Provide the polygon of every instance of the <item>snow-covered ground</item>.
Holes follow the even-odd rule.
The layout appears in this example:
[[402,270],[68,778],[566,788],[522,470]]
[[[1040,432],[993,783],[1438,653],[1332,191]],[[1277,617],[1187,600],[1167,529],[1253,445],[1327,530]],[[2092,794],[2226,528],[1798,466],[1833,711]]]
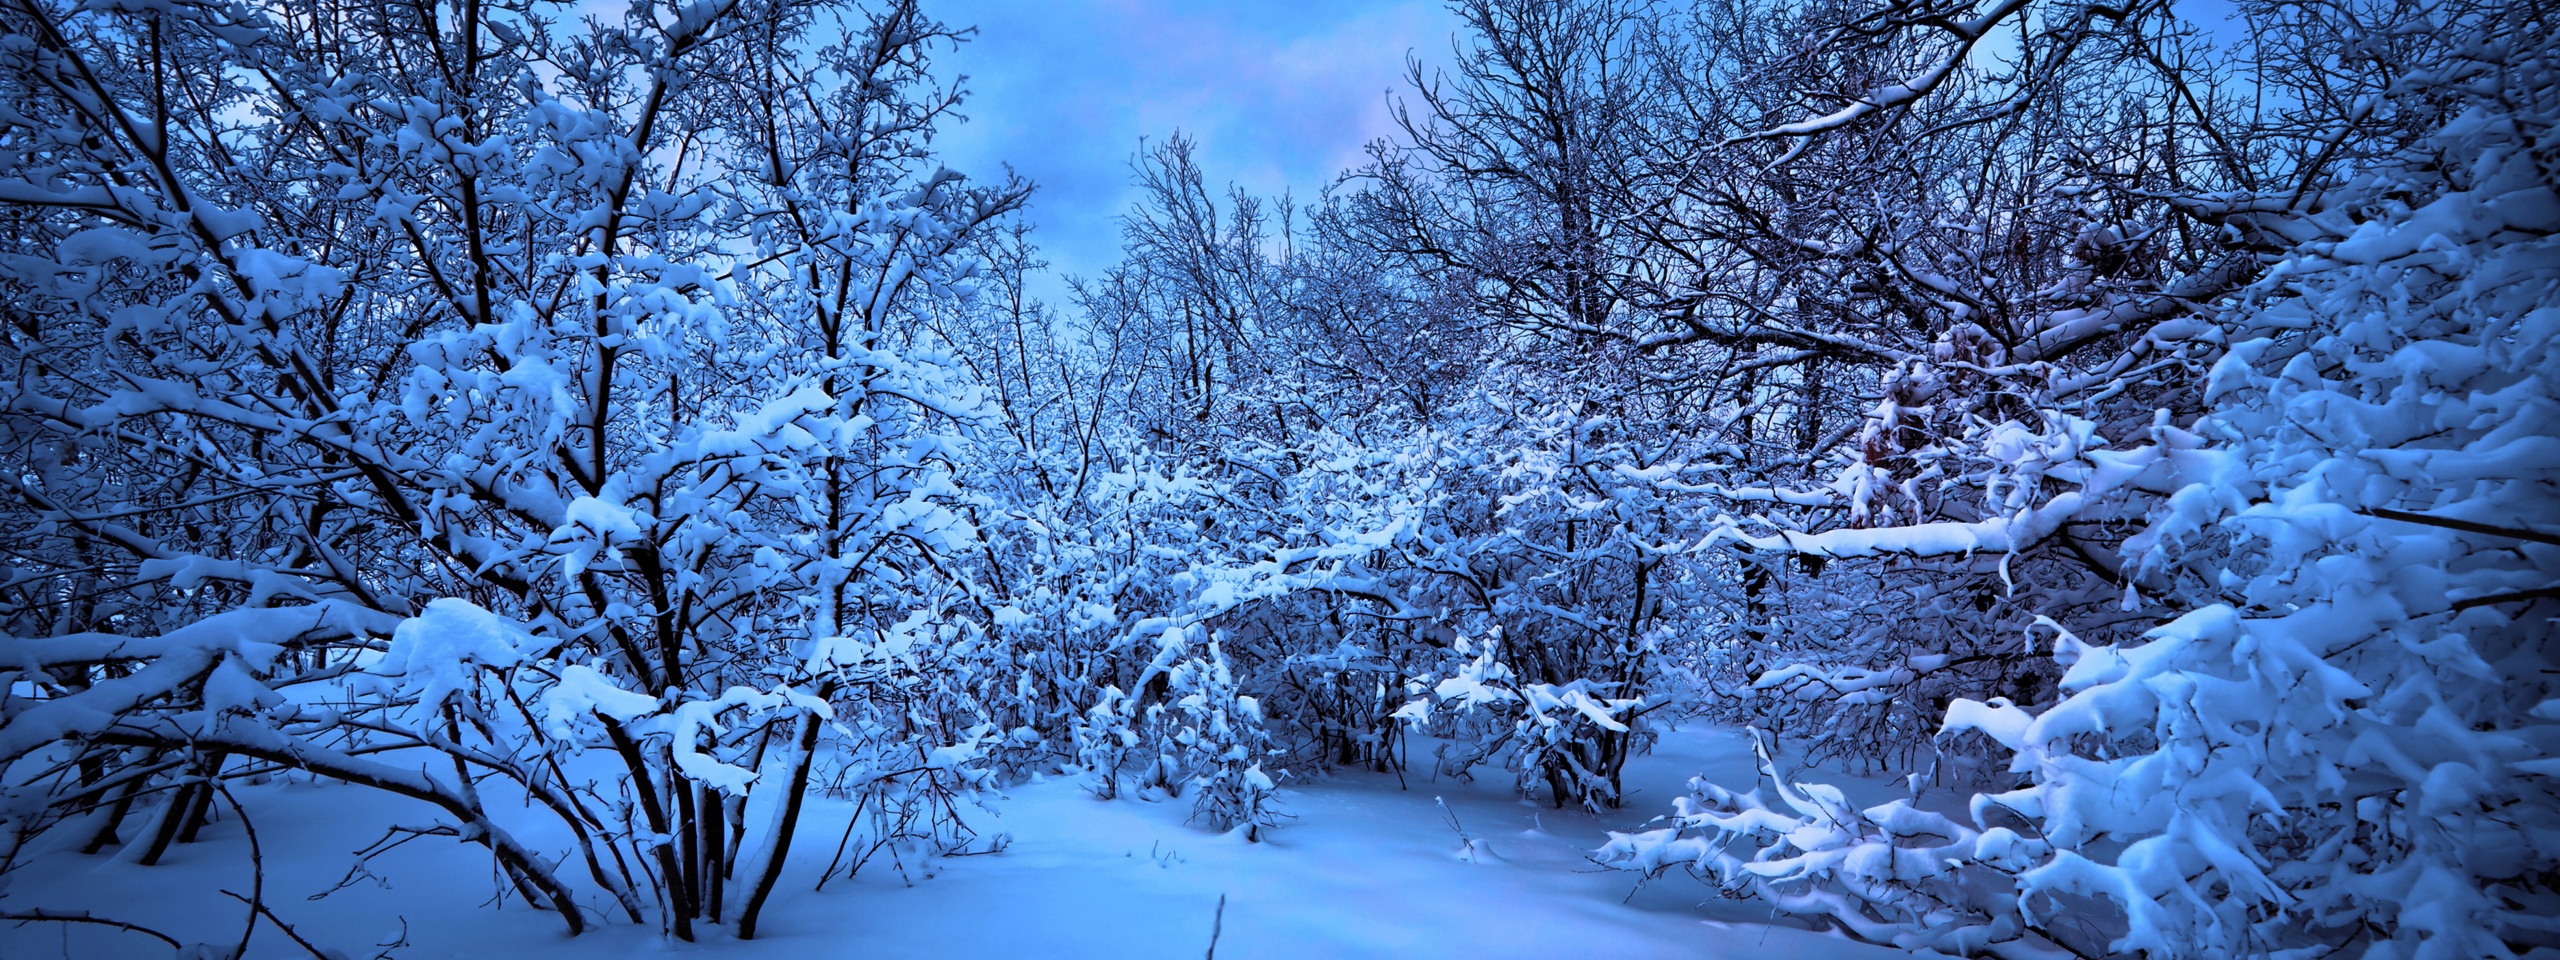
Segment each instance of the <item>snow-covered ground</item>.
[[[372,874],[319,902],[307,898],[345,878],[352,855],[390,822],[427,823],[392,800],[341,786],[279,785],[241,790],[266,858],[265,901],[309,941],[353,958],[613,958],[675,954],[729,957],[1205,957],[1218,924],[1215,956],[1235,960],[1264,957],[1908,957],[1771,921],[1767,905],[1719,900],[1708,887],[1676,875],[1639,888],[1632,874],[1600,870],[1583,858],[1612,828],[1627,829],[1664,810],[1689,776],[1706,771],[1737,785],[1749,778],[1748,744],[1731,730],[1697,728],[1671,733],[1654,753],[1630,764],[1628,809],[1602,819],[1518,801],[1498,774],[1467,782],[1355,772],[1287,789],[1284,808],[1297,818],[1259,844],[1187,824],[1190,802],[1097,801],[1074,776],[1009,788],[973,826],[1014,840],[1001,854],[909,861],[903,874],[882,855],[856,877],[811,890],[847,812],[826,803],[812,808],[800,852],[757,941],[740,942],[715,927],[696,944],[667,943],[655,929],[615,923],[572,940],[553,919],[514,900],[492,907],[496,877],[476,848],[427,837],[373,862]],[[0,910],[84,910],[161,929],[184,940],[237,943],[246,908],[219,890],[249,893],[248,842],[236,818],[226,817],[160,867],[143,868],[102,856],[52,855],[17,874]],[[18,960],[167,957],[168,947],[144,936],[67,923],[0,926],[0,956]],[[261,922],[250,957],[309,957],[306,951]],[[1451,816],[1475,842],[1471,861]]]

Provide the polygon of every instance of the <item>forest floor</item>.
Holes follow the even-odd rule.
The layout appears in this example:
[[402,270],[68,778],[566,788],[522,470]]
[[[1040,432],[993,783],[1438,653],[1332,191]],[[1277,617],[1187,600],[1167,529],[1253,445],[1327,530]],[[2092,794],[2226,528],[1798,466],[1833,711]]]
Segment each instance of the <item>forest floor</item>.
[[[1748,741],[1729,729],[1699,727],[1668,733],[1654,752],[1629,764],[1627,809],[1601,817],[1522,802],[1499,773],[1469,782],[1431,778],[1420,751],[1405,778],[1361,771],[1283,786],[1282,809],[1294,817],[1258,844],[1189,824],[1189,801],[1096,800],[1077,776],[1018,785],[989,800],[972,824],[982,836],[1011,835],[1001,853],[897,862],[881,854],[855,876],[812,889],[849,811],[843,805],[813,801],[793,865],[752,943],[713,927],[696,943],[670,943],[654,928],[615,923],[569,939],[554,917],[496,897],[487,855],[446,838],[424,838],[374,860],[367,876],[319,901],[309,898],[346,878],[353,854],[393,822],[425,822],[394,800],[343,786],[280,784],[238,790],[264,853],[263,899],[308,942],[352,959],[591,960],[672,955],[730,958],[1182,958],[1213,955],[1224,959],[1389,957],[1812,958],[1910,956],[1775,922],[1766,904],[1721,900],[1710,887],[1678,874],[1647,883],[1585,860],[1611,829],[1632,829],[1666,810],[1693,774],[1740,786],[1751,778]],[[247,909],[220,890],[251,893],[247,833],[229,816],[157,867],[142,868],[107,855],[50,854],[21,868],[0,900],[0,911],[82,910],[220,946],[239,943]],[[0,924],[0,956],[11,960],[168,958],[168,946],[140,935],[73,923]],[[310,958],[310,953],[261,921],[247,951],[251,958]]]

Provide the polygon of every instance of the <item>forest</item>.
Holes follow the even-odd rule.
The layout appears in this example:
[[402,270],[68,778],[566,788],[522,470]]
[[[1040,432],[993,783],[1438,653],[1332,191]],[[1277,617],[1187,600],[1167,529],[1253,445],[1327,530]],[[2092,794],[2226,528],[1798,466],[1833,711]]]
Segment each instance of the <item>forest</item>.
[[[820,933],[811,918],[920,890],[1036,857],[1036,825],[1156,810],[1199,857],[1310,858],[1336,876],[1370,869],[1326,790],[1487,791],[1571,846],[1596,911],[1738,903],[1734,933],[1687,924],[1686,956],[1782,956],[1766,928],[1847,956],[2437,958],[2560,955],[2560,9],[2526,0],[2238,0],[2206,18],[2197,0],[1462,0],[1446,65],[1414,61],[1364,162],[1305,195],[1234,188],[1179,131],[1135,146],[1118,263],[1045,298],[1033,182],[940,163],[936,135],[968,121],[969,88],[944,62],[976,33],[917,0],[0,0],[0,949],[13,956],[422,957],[371,935],[427,916],[319,918],[330,885],[469,889],[432,927],[486,926],[485,956],[571,956],[589,941],[750,957],[886,955],[899,915]],[[1245,887],[1212,887],[1180,931],[1103,955],[1385,955],[1246,942]],[[1422,839],[1472,853],[1523,844],[1441,799]],[[1044,789],[1077,801],[997,831],[987,812]],[[1707,736],[1739,760],[1636,784]],[[278,852],[324,826],[356,831],[319,854]]]

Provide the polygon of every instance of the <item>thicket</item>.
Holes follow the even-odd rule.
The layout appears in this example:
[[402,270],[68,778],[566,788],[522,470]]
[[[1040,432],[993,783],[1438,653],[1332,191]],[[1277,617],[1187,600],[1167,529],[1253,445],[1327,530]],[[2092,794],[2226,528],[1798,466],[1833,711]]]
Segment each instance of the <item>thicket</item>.
[[[2560,610],[2560,250],[2560,89],[2549,10],[2466,0],[2241,3],[2226,23],[2163,4],[1466,0],[1447,69],[1412,68],[1395,135],[1308,202],[1216,189],[1181,136],[1140,151],[1122,261],[1055,305],[1031,298],[1030,185],[942,169],[931,138],[964,102],[933,62],[967,36],[910,3],[642,2],[613,17],[534,0],[405,3],[7,0],[0,10],[0,451],[0,883],[65,848],[155,862],[220,813],[239,779],[289,774],[408,796],[441,812],[384,840],[439,836],[488,848],[511,894],[578,931],[604,919],[750,937],[788,857],[838,838],[840,861],[982,849],[968,801],[988,785],[1072,769],[1102,795],[1185,800],[1215,829],[1271,830],[1287,778],[1338,767],[1501,775],[1554,806],[1617,807],[1623,767],[1671,717],[1744,725],[1765,747],[1763,783],[1697,786],[1664,829],[1615,837],[1596,859],[1650,875],[1678,869],[1869,941],[2000,956],[2495,955],[2560,944],[2552,616]],[[1858,810],[1804,762],[1903,777],[1911,799]],[[856,805],[845,838],[800,836],[800,810],[819,795]]]

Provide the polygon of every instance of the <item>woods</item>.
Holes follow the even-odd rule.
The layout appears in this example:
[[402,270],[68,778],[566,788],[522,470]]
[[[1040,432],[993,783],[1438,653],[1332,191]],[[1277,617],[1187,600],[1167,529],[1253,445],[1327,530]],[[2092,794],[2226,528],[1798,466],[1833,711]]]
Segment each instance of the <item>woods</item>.
[[[12,375],[0,412],[0,892],[40,881],[50,857],[111,854],[150,866],[273,777],[402,796],[434,813],[381,839],[485,847],[509,908],[693,939],[752,938],[789,862],[1000,852],[969,804],[1025,778],[1075,777],[1099,798],[1181,801],[1206,830],[1287,831],[1289,785],[1336,771],[1502,778],[1546,808],[1620,809],[1624,767],[1675,722],[1732,725],[1762,751],[1754,783],[1695,782],[1656,828],[1615,833],[1591,858],[1636,879],[1676,873],[1860,941],[1978,956],[2511,956],[2560,945],[2560,695],[2549,649],[2560,604],[2560,67],[2549,9],[2477,0],[2242,1],[2227,21],[2167,3],[1462,0],[1447,67],[1412,60],[1389,137],[1310,197],[1227,189],[1179,132],[1137,147],[1121,263],[1043,303],[1032,183],[941,166],[933,138],[966,114],[966,88],[936,64],[972,34],[912,1],[641,3],[11,0],[0,11],[0,358]],[[812,800],[855,804],[842,838],[799,829]],[[1907,798],[1861,807],[1828,780],[1889,778]]]

